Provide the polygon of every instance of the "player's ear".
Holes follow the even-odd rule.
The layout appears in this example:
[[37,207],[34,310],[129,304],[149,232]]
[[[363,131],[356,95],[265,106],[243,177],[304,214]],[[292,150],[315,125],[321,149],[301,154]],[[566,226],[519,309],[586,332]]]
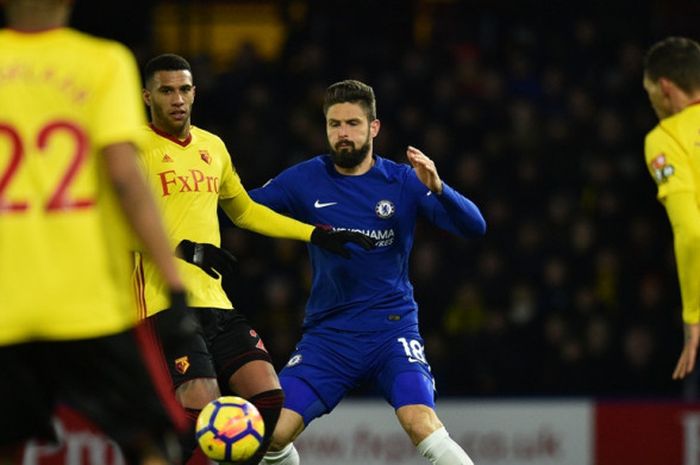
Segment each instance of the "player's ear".
[[658,81],[659,87],[662,93],[665,97],[669,97],[671,94],[677,87],[672,81],[665,77],[661,77]]
[[193,86],[191,90],[192,94],[193,102],[196,95],[196,86]]
[[372,138],[376,137],[378,135],[381,125],[380,120],[376,119],[374,119],[374,120],[370,122],[370,134]]
[[145,88],[143,88],[142,91],[142,97],[145,104],[150,107],[151,105],[151,95],[150,91]]

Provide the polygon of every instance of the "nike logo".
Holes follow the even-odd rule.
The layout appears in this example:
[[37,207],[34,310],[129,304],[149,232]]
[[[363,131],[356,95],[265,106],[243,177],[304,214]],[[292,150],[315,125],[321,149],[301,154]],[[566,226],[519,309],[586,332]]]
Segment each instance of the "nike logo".
[[330,202],[322,203],[317,199],[314,204],[314,207],[318,209],[327,207],[332,206],[337,204],[337,202]]

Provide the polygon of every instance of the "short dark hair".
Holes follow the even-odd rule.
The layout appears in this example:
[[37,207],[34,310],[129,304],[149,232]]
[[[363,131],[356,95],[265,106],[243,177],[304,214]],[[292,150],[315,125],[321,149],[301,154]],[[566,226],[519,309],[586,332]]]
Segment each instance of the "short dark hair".
[[364,110],[370,122],[376,119],[376,104],[375,95],[373,89],[368,85],[356,80],[344,80],[333,84],[327,88],[323,106],[324,115],[327,114],[328,109],[333,105],[346,102],[359,104]]
[[156,56],[148,61],[144,69],[144,83],[147,88],[157,71],[173,71],[186,70],[191,72],[191,67],[188,61],[184,58],[178,55],[171,53],[167,53]]
[[669,37],[651,45],[644,58],[644,73],[650,80],[655,81],[663,77],[669,79],[685,92],[689,93],[700,90],[700,44],[691,39],[683,37]]

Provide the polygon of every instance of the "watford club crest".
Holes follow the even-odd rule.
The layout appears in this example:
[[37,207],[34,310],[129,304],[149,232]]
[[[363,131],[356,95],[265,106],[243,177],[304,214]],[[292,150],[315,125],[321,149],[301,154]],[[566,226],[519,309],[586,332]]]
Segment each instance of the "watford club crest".
[[211,165],[211,158],[207,150],[199,150],[200,156],[203,161],[209,165],[210,163]]
[[178,372],[182,374],[186,373],[190,366],[189,360],[188,356],[184,356],[175,360],[175,367]]

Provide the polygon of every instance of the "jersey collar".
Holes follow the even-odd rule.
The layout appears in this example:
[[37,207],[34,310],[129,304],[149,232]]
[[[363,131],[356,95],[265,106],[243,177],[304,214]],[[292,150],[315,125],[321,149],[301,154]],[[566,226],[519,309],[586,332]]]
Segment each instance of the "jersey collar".
[[[389,173],[387,172],[384,158],[376,154],[372,154],[375,161],[374,165],[365,173],[362,175],[357,177],[361,178],[367,176],[376,176],[378,175],[386,179],[390,179]],[[326,154],[323,158],[327,169],[331,176],[338,177],[349,177],[353,178],[356,176],[347,176],[340,173],[336,170],[330,155]]]
[[184,140],[180,140],[177,138],[165,132],[158,129],[151,123],[149,123],[149,127],[157,134],[162,137],[167,139],[185,148],[190,143],[192,139],[192,135],[191,130],[188,135]]

